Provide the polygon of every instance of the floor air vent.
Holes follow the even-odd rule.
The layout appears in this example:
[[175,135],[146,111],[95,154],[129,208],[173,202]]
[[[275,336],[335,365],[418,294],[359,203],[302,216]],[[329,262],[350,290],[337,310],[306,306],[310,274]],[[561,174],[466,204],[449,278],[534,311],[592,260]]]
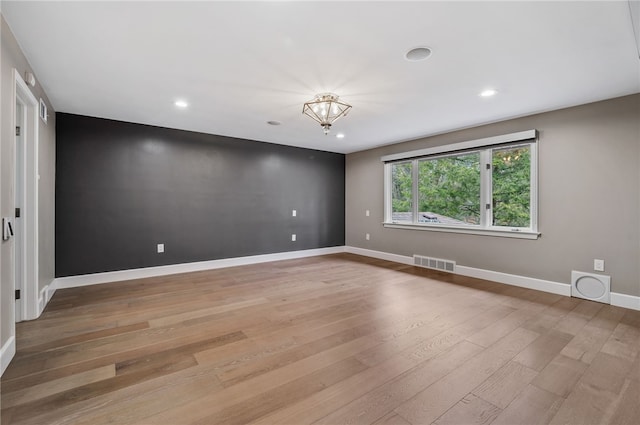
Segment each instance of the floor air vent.
[[456,263],[453,261],[441,259],[422,256],[414,255],[414,265],[427,268],[449,272],[454,272]]
[[571,276],[571,296],[609,304],[610,304],[610,276],[601,275],[576,271],[572,271]]

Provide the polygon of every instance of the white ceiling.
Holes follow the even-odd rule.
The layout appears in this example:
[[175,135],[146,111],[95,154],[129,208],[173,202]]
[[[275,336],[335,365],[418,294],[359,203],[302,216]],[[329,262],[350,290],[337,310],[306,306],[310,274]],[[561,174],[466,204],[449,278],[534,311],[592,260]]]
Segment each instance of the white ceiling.
[[[585,2],[292,2],[20,2],[2,1],[2,11],[56,111],[176,128],[344,153],[514,117],[640,92],[640,64],[627,1]],[[323,92],[335,92],[354,107],[348,116],[335,123],[330,136],[324,136],[320,126],[302,113],[302,103]],[[432,57],[422,62],[409,62],[403,57],[408,49],[424,45],[433,49]],[[477,93],[490,86],[500,92],[493,98],[480,98]],[[190,102],[187,110],[179,110],[172,104],[179,98]],[[282,121],[280,127],[266,125],[267,120]],[[339,131],[347,135],[343,140],[334,137]]]

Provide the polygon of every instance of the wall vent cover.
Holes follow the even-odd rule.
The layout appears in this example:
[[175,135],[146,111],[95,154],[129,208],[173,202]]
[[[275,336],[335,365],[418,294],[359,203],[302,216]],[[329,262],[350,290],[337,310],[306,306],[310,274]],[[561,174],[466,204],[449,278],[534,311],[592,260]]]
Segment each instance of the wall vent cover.
[[595,274],[576,271],[572,271],[571,276],[571,296],[609,304],[610,304],[610,285],[611,277],[609,276]]
[[428,257],[424,256],[414,255],[414,265],[422,267],[427,268],[449,272],[453,273],[455,271],[455,267],[456,263],[454,261],[436,258]]

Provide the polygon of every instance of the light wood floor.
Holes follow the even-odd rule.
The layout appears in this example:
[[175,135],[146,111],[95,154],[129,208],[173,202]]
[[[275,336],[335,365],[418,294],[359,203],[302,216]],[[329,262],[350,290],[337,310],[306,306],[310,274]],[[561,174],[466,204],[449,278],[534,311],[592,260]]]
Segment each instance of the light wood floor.
[[57,291],[41,319],[17,325],[18,353],[1,379],[2,424],[209,424],[441,424],[640,424],[640,312],[346,254],[341,254]]

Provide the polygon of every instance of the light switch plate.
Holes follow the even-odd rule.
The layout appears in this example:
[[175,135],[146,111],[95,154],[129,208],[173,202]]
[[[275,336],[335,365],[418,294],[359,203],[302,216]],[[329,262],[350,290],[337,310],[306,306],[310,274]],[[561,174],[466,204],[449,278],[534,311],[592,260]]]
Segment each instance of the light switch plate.
[[594,259],[594,271],[601,271],[601,272],[605,270],[604,260],[600,259]]

